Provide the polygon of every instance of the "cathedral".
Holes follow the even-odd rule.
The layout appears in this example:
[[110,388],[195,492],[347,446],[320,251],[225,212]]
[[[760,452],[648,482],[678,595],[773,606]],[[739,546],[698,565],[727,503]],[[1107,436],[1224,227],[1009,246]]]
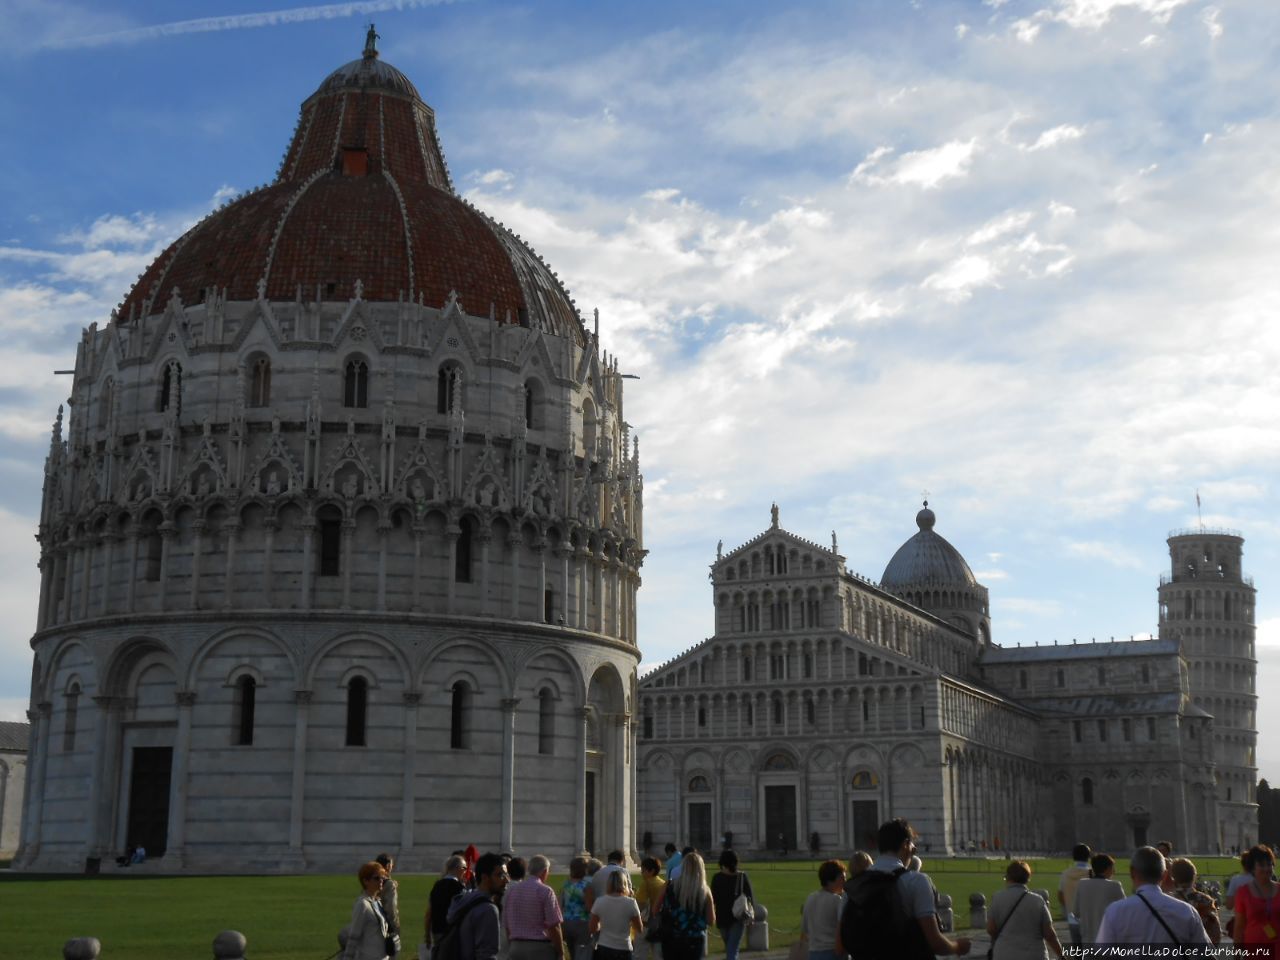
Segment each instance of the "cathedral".
[[1234,531],[1195,529],[1169,535],[1170,571],[1159,579],[1159,636],[1145,640],[1002,647],[992,641],[988,592],[955,547],[934,530],[938,519],[926,502],[915,518],[918,529],[891,558],[877,584],[849,572],[834,535],[829,548],[781,528],[775,505],[770,528],[711,563],[714,634],[640,680],[636,822],[642,846],[673,840],[711,850],[726,837],[747,857],[808,848],[845,856],[855,849],[875,850],[875,827],[892,816],[907,817],[921,833],[920,846],[938,854],[980,851],[1061,852],[1080,840],[1117,854],[1166,838],[1180,851],[1219,854],[1247,848],[1257,837],[1254,586],[1241,569],[1243,539]]
[[124,851],[144,848],[149,870],[204,872],[347,871],[385,849],[406,869],[434,871],[454,848],[540,850],[562,859],[580,850],[631,846],[637,596],[644,553],[638,444],[624,422],[623,379],[561,280],[525,240],[457,195],[437,135],[435,116],[407,77],[380,58],[371,27],[362,56],[332,72],[304,102],[274,181],[216,210],[173,243],[145,272],[104,326],[90,325],[77,346],[68,417],[59,409],[48,455],[38,533],[41,579],[30,700],[31,737],[16,866],[35,871],[110,871]]

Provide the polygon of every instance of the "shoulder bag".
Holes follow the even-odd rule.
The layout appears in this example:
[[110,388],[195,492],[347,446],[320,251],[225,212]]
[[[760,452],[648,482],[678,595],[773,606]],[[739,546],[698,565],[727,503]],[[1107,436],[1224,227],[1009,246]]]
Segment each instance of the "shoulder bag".
[[743,890],[745,873],[739,871],[735,897],[732,907],[732,914],[735,920],[751,923],[754,921],[754,906],[751,899]]
[[997,928],[995,932],[992,936],[991,943],[986,955],[988,960],[992,960],[993,956],[994,946],[999,936],[1003,929],[1029,891],[1024,890],[1023,894],[1018,898],[1013,907],[1003,921]]

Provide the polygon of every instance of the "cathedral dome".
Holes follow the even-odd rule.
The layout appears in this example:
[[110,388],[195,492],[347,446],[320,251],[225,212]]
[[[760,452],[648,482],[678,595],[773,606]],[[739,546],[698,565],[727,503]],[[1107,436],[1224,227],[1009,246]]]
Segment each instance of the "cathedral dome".
[[468,312],[586,343],[586,335],[570,295],[549,266],[518,237],[456,195],[437,138],[434,115],[402,72],[380,60],[371,38],[362,57],[333,71],[301,106],[299,121],[275,180],[216,210],[172,244],[143,273],[118,310],[123,321],[161,311],[175,294],[185,304],[203,303],[212,293],[226,300],[414,301],[438,308],[454,293]]
[[881,583],[886,589],[896,592],[910,586],[976,586],[977,582],[969,566],[956,548],[933,530],[937,518],[926,502],[915,518],[920,531],[903,544],[888,563],[881,578]]

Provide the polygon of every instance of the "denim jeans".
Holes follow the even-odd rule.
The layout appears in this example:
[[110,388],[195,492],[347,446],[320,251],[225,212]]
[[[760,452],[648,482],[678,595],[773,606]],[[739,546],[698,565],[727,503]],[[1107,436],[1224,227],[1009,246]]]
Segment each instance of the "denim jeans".
[[725,945],[725,960],[736,960],[739,948],[745,929],[745,922],[738,921],[729,926],[719,928]]

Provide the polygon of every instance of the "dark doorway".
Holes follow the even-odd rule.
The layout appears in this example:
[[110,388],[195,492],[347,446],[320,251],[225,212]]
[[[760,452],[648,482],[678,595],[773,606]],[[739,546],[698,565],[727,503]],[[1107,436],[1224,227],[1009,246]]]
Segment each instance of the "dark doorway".
[[585,820],[584,845],[587,851],[594,851],[596,847],[596,785],[597,781],[595,772],[587,771],[585,775]]
[[797,846],[796,825],[796,789],[793,785],[765,786],[765,824],[767,844],[768,849],[783,853],[795,851]]
[[708,802],[696,802],[688,804],[688,843],[702,851],[710,850],[712,846],[712,805]]
[[132,754],[132,768],[130,785],[126,843],[132,847],[143,846],[148,859],[162,857],[166,850],[169,813],[169,798],[173,749],[169,747],[134,747]]
[[879,824],[878,809],[878,802],[874,800],[854,800],[852,804],[853,826],[853,841],[855,850],[861,850],[869,852],[874,856],[878,848],[878,840],[877,836]]

